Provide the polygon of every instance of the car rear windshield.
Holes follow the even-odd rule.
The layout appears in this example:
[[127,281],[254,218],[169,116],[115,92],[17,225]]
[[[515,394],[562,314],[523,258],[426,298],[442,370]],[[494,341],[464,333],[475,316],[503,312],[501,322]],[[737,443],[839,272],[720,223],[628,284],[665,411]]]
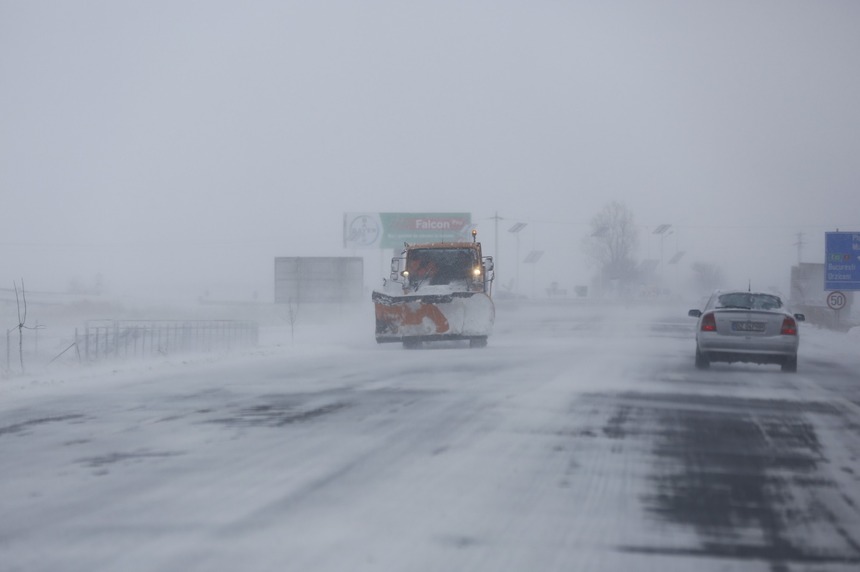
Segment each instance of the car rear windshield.
[[739,292],[741,293],[729,293],[718,296],[715,307],[729,309],[734,308],[760,310],[773,310],[782,308],[782,303],[779,297],[773,295]]

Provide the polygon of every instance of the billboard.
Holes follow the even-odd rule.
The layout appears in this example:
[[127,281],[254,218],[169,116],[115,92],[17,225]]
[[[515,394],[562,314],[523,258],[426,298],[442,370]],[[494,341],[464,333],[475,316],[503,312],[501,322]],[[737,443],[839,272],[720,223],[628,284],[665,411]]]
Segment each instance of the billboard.
[[363,257],[276,257],[275,264],[274,303],[350,303],[364,300],[363,289]]
[[344,213],[343,236],[344,248],[399,249],[406,243],[470,241],[471,221],[471,213]]
[[839,290],[860,290],[860,233],[844,232],[826,232],[825,237],[825,281],[824,290],[830,291]]
[[790,296],[791,304],[798,307],[802,306],[806,307],[811,306],[824,306],[826,302],[826,294],[824,288],[824,283],[822,279],[825,275],[825,265],[817,263],[801,263],[791,268],[790,281]]

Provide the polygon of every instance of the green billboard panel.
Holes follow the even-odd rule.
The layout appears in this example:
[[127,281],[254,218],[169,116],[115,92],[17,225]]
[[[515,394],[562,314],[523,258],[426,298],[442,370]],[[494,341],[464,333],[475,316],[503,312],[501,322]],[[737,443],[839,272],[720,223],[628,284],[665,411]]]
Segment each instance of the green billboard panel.
[[399,249],[406,243],[448,242],[469,241],[472,227],[471,220],[471,213],[346,213],[344,217],[344,248],[384,248]]

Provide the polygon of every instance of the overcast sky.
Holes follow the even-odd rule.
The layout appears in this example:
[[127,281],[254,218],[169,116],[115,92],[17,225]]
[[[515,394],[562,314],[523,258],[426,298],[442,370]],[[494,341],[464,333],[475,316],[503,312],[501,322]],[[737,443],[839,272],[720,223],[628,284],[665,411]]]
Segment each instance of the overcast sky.
[[[22,277],[33,290],[64,290],[73,279],[87,284],[100,273],[109,292],[118,296],[169,289],[186,294],[271,299],[273,257],[353,255],[342,247],[343,212],[471,212],[490,255],[512,256],[516,242],[507,229],[515,222],[530,223],[521,235],[521,255],[534,248],[547,253],[535,268],[539,288],[556,279],[567,287],[590,280],[581,244],[591,218],[610,200],[625,203],[641,229],[640,259],[660,256],[655,226],[673,224],[664,255],[685,250],[679,276],[695,261],[718,263],[732,280],[787,287],[790,265],[797,261],[797,233],[803,233],[804,262],[823,262],[823,232],[860,229],[860,1],[435,1],[80,1],[0,0],[0,288]],[[379,254],[369,254],[368,283],[376,283]],[[498,249],[490,216],[502,216]]]

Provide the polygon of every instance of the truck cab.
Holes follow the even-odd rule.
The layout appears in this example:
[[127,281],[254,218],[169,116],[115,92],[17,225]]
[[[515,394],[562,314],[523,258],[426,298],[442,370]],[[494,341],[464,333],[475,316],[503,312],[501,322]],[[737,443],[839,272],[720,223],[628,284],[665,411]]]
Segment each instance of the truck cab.
[[468,340],[471,347],[485,347],[494,322],[495,311],[491,296],[494,273],[492,257],[484,257],[473,232],[473,242],[447,242],[406,245],[400,255],[392,258],[389,278],[384,281],[382,290],[375,290],[372,295],[375,306],[377,343],[402,342],[405,347],[418,347],[424,342],[451,340]]

